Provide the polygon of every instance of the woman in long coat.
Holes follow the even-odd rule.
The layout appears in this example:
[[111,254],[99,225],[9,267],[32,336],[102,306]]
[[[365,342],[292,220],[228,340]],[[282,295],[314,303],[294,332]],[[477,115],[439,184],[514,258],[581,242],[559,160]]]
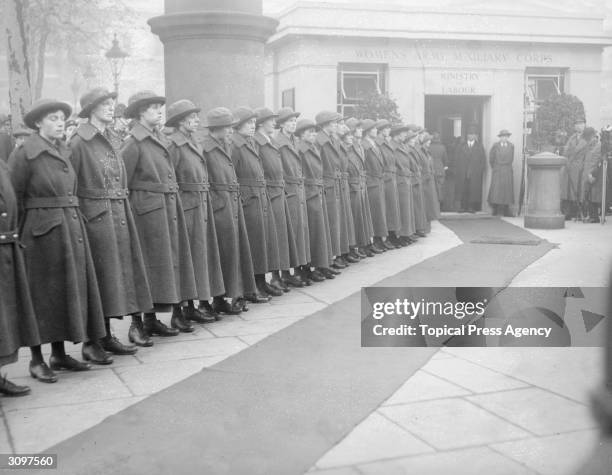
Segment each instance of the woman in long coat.
[[[1,297],[0,302],[0,367],[16,362],[19,347],[40,345],[40,338],[35,314],[28,283],[24,257],[24,251],[19,239],[17,198],[13,189],[7,163],[0,159],[0,293]],[[30,392],[30,387],[16,385],[4,377],[0,377],[0,393],[9,396],[23,396]]]
[[[309,264],[303,268],[303,277],[316,282],[335,278],[335,273],[328,267],[333,259],[330,231],[326,205],[324,197],[325,189],[323,178],[323,166],[322,159],[316,146],[316,134],[315,123],[306,119],[301,119],[297,124],[295,134],[300,140],[298,148],[302,161],[302,166],[304,177],[307,210],[311,260]],[[316,267],[312,272],[310,266]]]
[[70,151],[62,141],[65,117],[70,116],[71,108],[67,104],[47,99],[40,99],[24,117],[25,125],[36,130],[9,159],[12,180],[20,210],[21,240],[25,247],[26,265],[34,308],[37,318],[41,343],[51,343],[52,349],[49,366],[44,362],[40,346],[31,347],[30,375],[41,381],[54,383],[57,379],[52,370],[65,369],[79,371],[91,369],[88,364],[76,360],[65,353],[64,342],[96,341],[106,335],[101,301],[86,230],[78,206],[76,175],[70,160]]
[[194,331],[179,320],[175,310],[169,327],[156,318],[155,311],[168,311],[170,306],[174,310],[183,302],[198,298],[187,228],[174,168],[168,148],[169,144],[157,129],[161,121],[161,108],[166,99],[149,91],[141,91],[130,97],[125,116],[137,120],[124,144],[121,153],[126,166],[128,187],[130,191],[130,200],[134,213],[153,301],[155,308],[145,312],[144,327],[138,320],[132,324],[129,335],[131,342],[149,344],[147,337],[152,335],[175,336],[181,331]]
[[246,299],[254,303],[261,303],[269,301],[270,297],[282,295],[283,291],[267,283],[265,277],[266,272],[279,270],[280,262],[278,250],[278,241],[275,231],[276,226],[269,196],[266,189],[266,183],[262,164],[258,151],[257,145],[253,139],[256,125],[256,115],[250,108],[241,107],[232,112],[238,121],[234,128],[235,132],[232,137],[232,159],[240,187],[246,226],[251,248],[251,253],[257,291],[254,295],[245,295]]
[[341,244],[342,257],[345,262],[352,263],[358,262],[361,258],[352,251],[356,246],[356,241],[354,219],[351,206],[348,168],[349,166],[349,150],[352,146],[354,138],[352,133],[346,124],[341,123],[338,128],[338,137],[340,141],[338,148],[340,152],[338,165],[340,174],[340,185],[341,225],[343,240]]
[[[125,345],[112,335],[109,318],[121,318],[126,315],[140,316],[141,312],[150,310],[153,305],[137,231],[128,200],[126,170],[118,151],[122,140],[110,130],[113,116],[115,94],[101,88],[97,88],[82,96],[79,116],[90,120],[78,127],[70,142],[71,160],[77,176],[77,193],[81,211],[86,219],[85,226],[87,230],[105,317],[106,335],[100,342],[106,351],[121,355],[129,355],[136,353],[136,347]],[[84,358],[98,364],[107,364],[113,360],[102,351],[93,355],[87,353],[84,347]]]
[[[283,272],[273,272],[271,284],[286,292],[290,291],[289,284],[294,285],[302,283],[288,272],[298,259],[295,235],[286,196],[286,186],[282,160],[279,148],[272,138],[275,128],[277,115],[267,108],[260,108],[255,110],[257,117],[257,130],[253,138],[257,144],[266,182],[267,191],[270,201],[275,227],[272,231],[276,236],[277,251],[279,258],[279,269]],[[274,240],[270,240],[269,245],[275,244]]]
[[411,132],[407,126],[396,126],[391,131],[391,139],[390,144],[395,154],[396,171],[400,219],[399,240],[405,245],[411,244],[414,240],[411,236],[415,235],[416,230],[414,214],[414,208],[412,190],[412,182],[413,174],[410,168],[410,154],[404,143],[407,139],[409,135],[414,136],[414,132]]
[[190,100],[180,100],[168,107],[166,126],[177,128],[168,138],[170,142],[169,148],[176,175],[188,233],[200,308],[196,309],[192,299],[182,311],[182,319],[178,319],[184,325],[188,320],[200,323],[208,323],[220,318],[212,309],[208,301],[215,296],[222,296],[225,292],[213,213],[210,197],[208,173],[202,149],[193,139],[193,134],[197,129],[200,122],[198,115],[199,109]]
[[376,127],[376,122],[369,119],[365,119],[362,124],[364,137],[361,142],[365,153],[365,168],[367,179],[367,183],[369,203],[373,226],[374,241],[370,249],[375,253],[380,253],[392,248],[391,244],[386,244],[382,239],[387,236],[388,230],[386,222],[386,205],[384,183],[384,169],[385,165],[383,156],[375,140],[377,132]]
[[[291,262],[291,266],[298,276],[290,276],[283,272],[283,277],[291,286],[300,287],[311,282],[302,282],[301,273],[297,271],[311,261],[308,222],[304,184],[304,178],[300,156],[296,148],[294,133],[300,113],[295,112],[290,108],[284,108],[278,111],[277,124],[281,129],[275,134],[274,139],[279,149],[282,161],[286,198],[294,236],[296,251],[295,260]],[[290,280],[289,277],[297,277],[298,280]]]
[[508,142],[508,138],[511,134],[506,130],[502,130],[498,135],[500,141],[496,142],[492,147],[489,154],[489,161],[492,172],[488,200],[493,209],[493,214],[496,215],[502,213],[506,216],[510,215],[510,205],[514,203],[513,182],[513,172],[512,165],[514,158],[514,145]]
[[412,184],[413,208],[413,212],[415,220],[415,236],[420,237],[425,237],[427,231],[428,223],[425,209],[422,174],[422,167],[417,148],[418,134],[411,126],[410,130],[416,134],[407,140],[406,147],[410,156],[410,170],[412,174],[411,182]]
[[385,202],[386,221],[388,234],[387,242],[396,248],[401,247],[401,243],[397,237],[401,225],[399,207],[396,170],[395,157],[394,152],[389,142],[389,135],[391,128],[391,123],[383,118],[376,123],[377,132],[378,136],[376,141],[383,158],[384,167],[383,171]]
[[230,146],[228,140],[236,121],[228,109],[220,107],[207,112],[205,124],[209,132],[202,142],[203,150],[210,182],[210,191],[221,264],[222,273],[226,296],[232,299],[230,304],[220,296],[215,296],[213,300],[213,309],[219,313],[238,314],[247,309],[243,296],[256,291],[249,240],[240,195],[240,190],[231,156]]
[[353,135],[353,139],[352,143],[348,148],[348,168],[347,168],[350,191],[350,199],[354,223],[355,235],[355,239],[357,247],[355,251],[358,257],[371,257],[375,254],[369,249],[373,235],[373,231],[372,218],[370,212],[365,165],[365,156],[361,141],[362,132],[361,125],[361,121],[357,119],[349,119],[346,123]]
[[[426,213],[428,221],[437,220],[440,215],[440,206],[435,179],[435,172],[433,159],[429,151],[429,146],[431,143],[432,136],[427,132],[423,132],[420,136],[421,145],[417,149],[420,153],[423,165],[424,192],[426,208]],[[430,223],[427,229],[430,230]]]

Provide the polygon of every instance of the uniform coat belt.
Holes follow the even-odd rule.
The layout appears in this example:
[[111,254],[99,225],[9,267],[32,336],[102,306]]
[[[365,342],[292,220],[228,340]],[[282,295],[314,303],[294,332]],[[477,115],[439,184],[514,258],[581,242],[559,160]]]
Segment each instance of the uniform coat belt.
[[10,230],[8,231],[0,231],[0,245],[3,244],[7,244],[18,243],[19,241],[19,237],[18,230]]
[[239,179],[239,182],[240,186],[252,187],[265,188],[266,186],[266,181],[264,180],[250,179]]
[[26,199],[24,207],[27,209],[44,208],[62,208],[79,207],[79,199],[75,196],[52,196],[50,197],[44,197],[30,198]]
[[238,192],[239,190],[239,186],[236,182],[235,184],[229,183],[220,183],[210,182],[209,185],[210,185],[210,189],[214,191],[219,191]]
[[156,193],[162,193],[166,194],[177,193],[178,189],[178,185],[175,183],[161,183],[145,182],[137,181],[132,183],[130,187],[130,191],[146,191]]
[[266,180],[266,185],[269,187],[277,188],[280,187],[284,187],[286,183],[285,180]]
[[323,187],[324,185],[324,183],[322,179],[304,179],[304,184],[308,186],[314,186]]
[[130,190],[124,189],[103,189],[83,188],[79,188],[77,194],[79,198],[87,199],[100,200],[123,200],[127,199]]
[[285,179],[284,180],[286,184],[295,184],[299,185],[304,184],[304,178],[302,177],[285,177]]
[[179,182],[178,185],[180,191],[195,192],[204,192],[209,191],[210,187],[208,183],[193,183]]

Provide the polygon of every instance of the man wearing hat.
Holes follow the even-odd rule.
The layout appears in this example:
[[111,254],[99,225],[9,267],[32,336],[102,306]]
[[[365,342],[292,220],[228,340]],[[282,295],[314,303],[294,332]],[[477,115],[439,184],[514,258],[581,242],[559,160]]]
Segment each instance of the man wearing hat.
[[388,238],[385,242],[385,246],[389,249],[402,247],[397,235],[400,228],[399,206],[397,188],[396,166],[394,152],[389,143],[391,127],[391,123],[385,119],[377,120],[376,126],[378,135],[376,141],[383,157],[384,165],[384,178],[385,200],[386,220],[388,231]]
[[222,296],[225,292],[212,205],[210,201],[209,181],[205,159],[201,147],[195,142],[193,134],[197,131],[200,122],[198,114],[201,110],[190,101],[183,98],[168,107],[166,126],[176,130],[168,136],[170,143],[169,149],[175,170],[188,233],[200,308],[195,308],[193,300],[189,301],[187,307],[182,308],[174,307],[175,323],[179,328],[191,326],[189,322],[208,323],[220,318],[218,314],[212,310],[208,300],[215,296]]
[[10,130],[11,123],[9,115],[4,113],[0,113],[0,160],[7,161],[9,157],[15,146]]
[[332,253],[335,258],[332,267],[339,269],[346,268],[348,264],[342,259],[341,244],[342,240],[341,229],[341,205],[340,200],[341,188],[341,174],[339,166],[340,158],[339,146],[333,136],[337,133],[338,123],[342,116],[336,112],[328,111],[322,111],[316,115],[315,121],[319,131],[316,144],[322,159],[323,167],[323,178],[325,186],[325,199],[329,221]]
[[[304,184],[307,209],[310,249],[311,261],[303,267],[301,277],[310,281],[319,282],[329,279],[334,279],[337,272],[329,268],[333,258],[329,221],[327,213],[327,207],[324,196],[325,188],[323,177],[323,162],[316,144],[317,140],[316,124],[312,121],[307,119],[302,119],[297,122],[295,134],[300,139],[297,148],[301,158],[304,177]],[[311,266],[316,268],[311,271]]]
[[290,259],[296,257],[290,263],[298,280],[289,279],[289,272],[283,272],[283,278],[289,286],[301,287],[312,283],[307,279],[303,279],[301,268],[311,261],[308,222],[304,182],[301,159],[297,149],[297,144],[294,135],[300,113],[288,107],[279,110],[276,120],[278,131],[273,137],[279,149],[283,168],[283,173],[285,185],[286,199],[289,210],[288,216],[291,221],[296,251],[295,255],[290,252]]
[[222,296],[213,296],[213,310],[218,313],[237,314],[248,309],[242,296],[256,291],[250,246],[240,194],[239,185],[232,160],[229,139],[236,121],[232,114],[227,108],[219,107],[206,112],[206,125],[208,132],[202,143],[203,150],[210,182],[210,194],[218,243],[225,294],[232,302],[227,302]]
[[602,166],[603,158],[601,153],[602,145],[598,138],[595,129],[591,127],[586,127],[583,133],[583,137],[587,143],[581,188],[581,202],[584,213],[583,220],[585,222],[596,223],[600,222],[599,214],[600,215],[602,199],[602,182],[603,168]]
[[[23,145],[12,154],[9,160],[12,180],[20,209],[21,241],[25,247],[25,258],[34,309],[37,318],[41,344],[51,343],[51,355],[48,367],[43,358],[41,345],[31,347],[32,359],[29,367],[31,376],[43,382],[52,383],[58,380],[53,370],[67,369],[73,371],[89,370],[91,365],[76,360],[65,353],[64,341],[80,342],[87,341],[95,344],[83,353],[98,357],[98,340],[106,335],[103,310],[94,266],[84,221],[78,205],[76,174],[70,159],[70,151],[63,142],[65,118],[71,114],[70,105],[51,99],[39,99],[24,116],[25,125],[37,132],[26,139]],[[16,233],[12,238],[20,239]]]
[[399,241],[404,247],[415,242],[412,237],[416,232],[413,206],[412,185],[411,180],[413,175],[410,169],[410,153],[404,146],[405,141],[410,137],[414,137],[416,133],[409,130],[409,127],[405,125],[395,125],[390,132],[390,145],[393,151],[395,159],[397,187],[399,207],[400,224],[399,235]]
[[[137,351],[135,346],[122,344],[111,332],[110,319],[131,315],[140,316],[143,311],[149,310],[153,306],[137,230],[128,200],[127,181],[124,164],[119,154],[121,140],[110,128],[113,118],[114,102],[116,94],[104,88],[96,88],[81,96],[79,117],[89,120],[79,126],[70,142],[71,158],[77,177],[77,190],[81,211],[86,219],[86,226],[97,277],[105,318],[106,335],[100,342],[105,351],[119,355],[132,355]],[[94,345],[83,347],[83,358],[97,364],[109,364],[113,360]]]
[[253,303],[261,303],[269,301],[271,297],[283,295],[282,290],[266,282],[265,274],[270,271],[275,271],[279,269],[278,239],[275,233],[276,226],[270,200],[267,191],[263,167],[259,155],[258,147],[253,138],[255,131],[257,114],[249,107],[240,107],[232,112],[237,121],[232,138],[232,159],[240,187],[247,232],[251,249],[251,253],[257,291],[252,294],[245,295],[246,299]]
[[[290,267],[297,265],[298,258],[296,245],[295,234],[290,216],[290,212],[287,201],[282,158],[278,146],[272,138],[275,130],[277,114],[265,107],[254,110],[257,115],[254,139],[257,144],[266,182],[267,190],[276,227],[273,231],[277,237],[278,244],[279,268],[282,272],[282,276],[278,270],[272,270],[272,277],[271,284],[286,292],[290,290],[288,285],[295,286],[303,285],[298,276],[292,276],[289,271]],[[271,239],[269,245],[274,244]]]
[[460,211],[464,212],[467,211],[473,213],[481,209],[482,186],[483,175],[486,165],[486,153],[483,146],[478,139],[478,132],[477,125],[471,124],[468,129],[466,142],[461,145],[457,156],[456,173],[456,185],[455,190],[456,198],[460,203]]
[[387,236],[388,230],[386,222],[386,204],[384,182],[384,173],[385,165],[384,158],[376,142],[377,134],[376,121],[369,119],[364,119],[362,123],[363,135],[362,144],[365,156],[365,168],[367,180],[369,203],[373,227],[373,242],[369,249],[373,252],[378,253],[385,252],[388,248],[385,244],[383,238]]
[[177,311],[175,310],[171,327],[157,319],[155,312],[173,310],[183,302],[198,298],[187,228],[174,168],[168,148],[169,144],[159,131],[165,98],[150,91],[140,91],[130,97],[125,113],[126,118],[136,119],[131,134],[124,143],[121,153],[125,162],[130,199],[141,244],[154,307],[144,313],[144,326],[138,318],[133,322],[129,332],[130,341],[139,345],[147,346],[152,344],[149,337],[155,335],[166,337],[178,335],[180,330],[189,331],[188,327],[177,321]]
[[580,116],[575,121],[574,127],[575,133],[568,140],[561,154],[567,158],[567,164],[561,169],[561,188],[560,192],[561,204],[561,209],[565,216],[566,220],[578,217],[579,212],[580,187],[582,179],[582,173],[587,146],[587,142],[583,136],[586,125],[586,121],[584,117]]
[[504,129],[498,133],[499,141],[492,146],[489,155],[489,161],[491,168],[491,182],[488,197],[488,201],[493,210],[493,215],[503,214],[505,216],[512,216],[510,206],[514,203],[513,182],[513,170],[512,165],[514,158],[514,145],[508,141],[511,134],[508,130]]

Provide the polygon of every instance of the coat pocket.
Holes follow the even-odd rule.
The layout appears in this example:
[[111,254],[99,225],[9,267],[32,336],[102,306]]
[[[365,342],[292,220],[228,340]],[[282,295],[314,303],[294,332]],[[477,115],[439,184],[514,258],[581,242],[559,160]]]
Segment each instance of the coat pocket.
[[321,193],[321,189],[317,188],[313,189],[306,190],[306,200],[310,200],[319,196],[320,196]]
[[193,209],[199,207],[201,200],[200,193],[196,192],[186,192],[181,192],[181,200],[183,208],[185,211]]
[[271,200],[275,199],[279,197],[284,193],[284,189],[280,187],[271,187],[273,188],[268,188],[268,193]]
[[215,213],[220,211],[226,207],[226,195],[223,195],[222,192],[212,191],[211,194],[211,200],[212,208]]
[[134,210],[137,215],[142,215],[164,207],[164,196],[161,194],[146,191],[136,194],[133,199],[132,204]]
[[246,207],[256,202],[257,198],[259,197],[259,193],[256,191],[251,191],[243,190],[239,193],[241,194],[242,202],[243,207]]
[[107,202],[102,200],[96,200],[92,201],[84,200],[82,201],[80,207],[81,211],[84,217],[87,222],[91,222],[97,219],[101,220],[104,214],[108,213]]
[[32,235],[35,237],[39,237],[44,235],[48,233],[53,229],[58,226],[62,224],[63,220],[63,216],[57,216],[53,217],[50,217],[36,224],[32,229]]

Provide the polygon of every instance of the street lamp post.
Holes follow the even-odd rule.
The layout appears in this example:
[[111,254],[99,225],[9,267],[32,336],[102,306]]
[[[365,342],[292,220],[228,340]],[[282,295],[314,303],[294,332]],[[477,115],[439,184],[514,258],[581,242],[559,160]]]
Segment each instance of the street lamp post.
[[125,58],[129,56],[129,54],[120,48],[116,33],[115,32],[111,48],[104,54],[109,61],[110,65],[114,83],[114,91],[118,96],[119,84],[119,80],[124,63],[125,62]]

